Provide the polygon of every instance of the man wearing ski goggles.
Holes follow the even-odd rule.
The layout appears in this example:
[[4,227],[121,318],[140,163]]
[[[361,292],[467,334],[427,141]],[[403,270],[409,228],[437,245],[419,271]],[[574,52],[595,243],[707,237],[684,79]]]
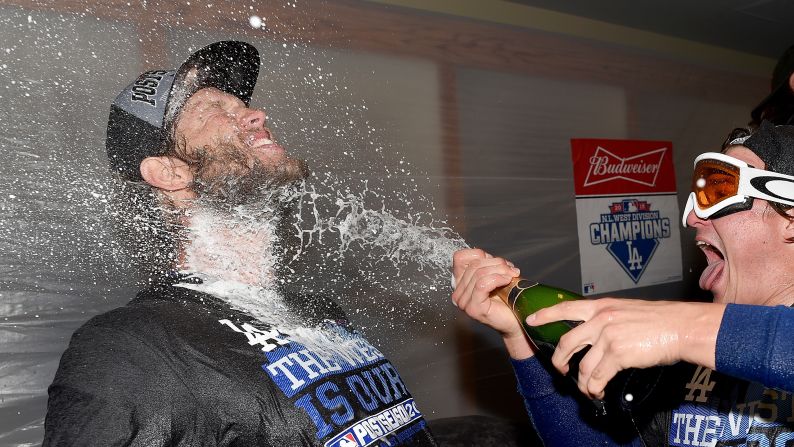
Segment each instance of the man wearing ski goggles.
[[[622,445],[776,445],[794,438],[794,424],[791,409],[794,386],[794,307],[794,175],[794,126],[777,126],[765,121],[755,133],[729,138],[721,153],[706,153],[696,158],[691,192],[684,211],[683,224],[696,229],[695,242],[704,253],[708,262],[700,277],[700,287],[713,293],[713,302],[657,301],[606,298],[565,302],[543,309],[528,317],[525,324],[536,326],[564,320],[583,322],[562,336],[550,361],[558,371],[567,373],[572,356],[589,346],[579,363],[577,382],[580,391],[589,398],[605,398],[605,386],[620,370],[673,364],[651,395],[638,404],[639,414],[653,415],[649,423],[617,424]],[[577,415],[578,403],[533,356],[533,350],[509,309],[493,293],[518,274],[511,262],[476,249],[457,251],[452,264],[457,286],[452,298],[459,309],[499,332],[513,361],[520,389],[537,432],[547,445],[616,445],[609,426],[621,418],[589,422]],[[746,410],[763,407],[764,414]]]

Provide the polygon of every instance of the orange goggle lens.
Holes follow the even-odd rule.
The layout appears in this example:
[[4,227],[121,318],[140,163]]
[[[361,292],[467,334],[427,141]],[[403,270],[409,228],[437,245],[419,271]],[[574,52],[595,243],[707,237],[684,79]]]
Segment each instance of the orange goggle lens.
[[698,205],[701,209],[706,209],[711,207],[730,197],[737,195],[739,187],[739,168],[721,161],[708,159],[699,161],[695,167],[692,184],[692,190],[695,194]]

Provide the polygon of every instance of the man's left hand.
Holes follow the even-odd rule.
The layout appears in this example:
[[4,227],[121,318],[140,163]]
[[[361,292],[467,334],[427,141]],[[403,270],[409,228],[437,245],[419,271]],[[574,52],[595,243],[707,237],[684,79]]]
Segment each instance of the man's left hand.
[[667,365],[683,360],[714,369],[716,339],[725,306],[720,304],[667,301],[652,301],[604,298],[593,300],[567,301],[538,311],[527,319],[528,324],[536,326],[560,320],[583,321],[580,325],[571,330],[561,338],[552,358],[553,365],[563,373],[568,373],[570,356],[587,346],[592,347],[581,361],[577,380],[581,391],[590,398],[603,398],[605,385],[620,371],[629,368],[644,368],[659,365]]

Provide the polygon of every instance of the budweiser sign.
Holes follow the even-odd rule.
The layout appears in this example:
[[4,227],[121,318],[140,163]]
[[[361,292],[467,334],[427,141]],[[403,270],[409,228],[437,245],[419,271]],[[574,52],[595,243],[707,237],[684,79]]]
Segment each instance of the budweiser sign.
[[571,139],[571,146],[583,293],[589,295],[636,287],[680,281],[682,277],[678,201],[673,160],[674,156],[672,143],[668,141],[596,139]]
[[604,196],[620,194],[655,193],[670,193],[676,191],[674,171],[672,160],[672,143],[663,141],[580,139],[573,139],[572,144],[572,152],[574,167],[575,190],[577,196]]
[[629,157],[622,158],[599,146],[589,160],[590,167],[584,182],[585,187],[620,179],[652,187],[656,185],[656,180],[661,169],[662,162],[668,148],[662,148]]

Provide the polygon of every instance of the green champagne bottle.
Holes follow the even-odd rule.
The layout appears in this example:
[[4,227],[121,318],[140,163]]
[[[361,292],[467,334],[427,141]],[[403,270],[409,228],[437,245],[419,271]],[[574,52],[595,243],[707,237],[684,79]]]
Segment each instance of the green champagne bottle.
[[[521,278],[515,278],[506,286],[496,290],[496,294],[508,305],[519,322],[528,338],[536,348],[537,355],[549,361],[561,337],[570,330],[579,325],[582,321],[560,321],[538,326],[526,325],[526,317],[539,310],[561,302],[583,299],[582,295],[562,289],[552,287]],[[607,415],[607,407],[623,411],[630,409],[647,399],[661,379],[663,368],[655,367],[645,370],[629,369],[620,372],[607,386],[605,392],[607,400],[592,399],[597,415]],[[569,361],[569,370],[567,375],[576,383],[579,363],[591,347],[587,346],[573,355]]]
[[[582,322],[570,321],[558,321],[539,326],[531,326],[526,323],[526,317],[539,310],[561,302],[582,299],[581,295],[562,289],[552,287],[521,278],[514,278],[509,285],[497,290],[497,294],[511,309],[513,313],[520,323],[525,333],[536,349],[538,354],[547,360],[551,358],[561,337]],[[569,370],[567,375],[576,384],[579,363],[589,349],[589,346],[575,353],[569,361]],[[592,399],[596,415],[607,415],[607,406],[605,401],[598,399]]]
[[521,278],[514,278],[510,284],[497,290],[497,295],[509,306],[520,323],[525,333],[529,339],[541,353],[550,358],[561,337],[580,322],[565,321],[553,322],[545,325],[534,327],[526,324],[526,317],[543,308],[549,307],[560,302],[582,299],[581,295],[562,289],[552,287]]

